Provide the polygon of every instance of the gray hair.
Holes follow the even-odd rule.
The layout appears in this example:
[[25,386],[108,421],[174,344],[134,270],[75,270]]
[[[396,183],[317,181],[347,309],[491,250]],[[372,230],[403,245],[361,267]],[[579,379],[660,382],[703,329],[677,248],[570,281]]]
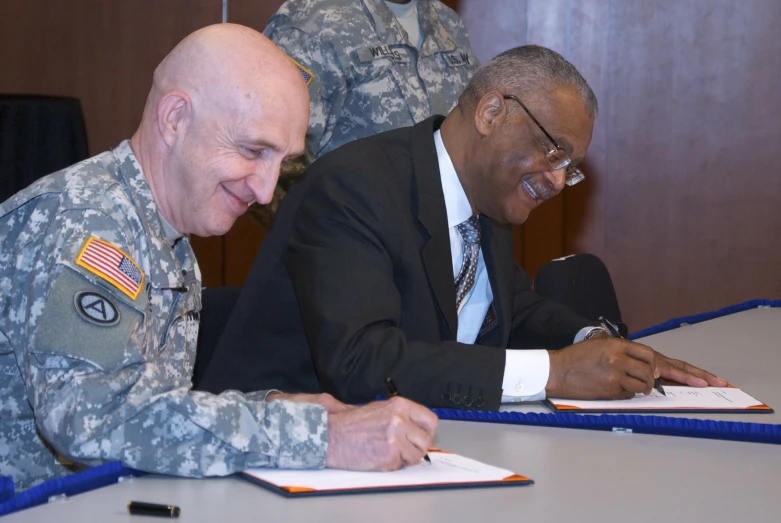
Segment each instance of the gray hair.
[[515,94],[523,99],[533,98],[553,88],[562,87],[571,87],[579,94],[590,117],[595,120],[598,110],[598,101],[589,85],[575,67],[559,54],[552,50],[538,45],[526,45],[513,48],[496,56],[478,70],[460,97],[460,102],[475,104],[489,91],[497,89],[506,94]]

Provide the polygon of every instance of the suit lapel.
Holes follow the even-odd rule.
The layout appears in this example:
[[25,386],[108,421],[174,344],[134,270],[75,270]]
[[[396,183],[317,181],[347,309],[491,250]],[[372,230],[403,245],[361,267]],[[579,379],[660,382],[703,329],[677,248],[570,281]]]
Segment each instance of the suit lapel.
[[433,134],[444,118],[440,116],[435,116],[411,128],[411,138],[412,158],[415,182],[417,187],[417,218],[429,236],[422,249],[421,256],[432,290],[442,314],[450,330],[451,339],[455,339],[457,331],[457,317],[455,289],[452,274],[452,264],[447,217]]
[[[510,226],[497,224],[481,214],[480,218],[481,228],[481,246],[493,295],[494,311],[497,317],[501,338],[497,345],[501,346],[507,342],[511,328],[512,308],[514,256],[512,250],[512,232]],[[494,337],[490,336],[492,342]]]

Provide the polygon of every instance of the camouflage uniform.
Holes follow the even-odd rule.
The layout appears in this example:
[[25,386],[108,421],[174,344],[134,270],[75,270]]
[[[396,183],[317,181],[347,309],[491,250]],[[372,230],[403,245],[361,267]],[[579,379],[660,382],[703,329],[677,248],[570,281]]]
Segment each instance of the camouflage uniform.
[[[354,139],[418,123],[434,114],[446,114],[456,105],[458,98],[480,64],[471,50],[466,29],[457,14],[437,0],[418,0],[418,15],[423,41],[420,50],[408,40],[406,33],[383,0],[287,0],[269,22],[263,33],[294,59],[308,84],[310,99],[310,119],[306,143],[309,162]],[[304,168],[300,163],[284,168],[273,202],[263,210],[273,214],[284,191],[299,177]]]
[[[127,141],[112,150],[44,178],[0,205],[0,474],[13,477],[17,491],[69,472],[73,463],[93,466],[112,459],[142,470],[184,476],[225,475],[250,467],[323,467],[327,443],[326,410],[321,406],[281,401],[265,402],[266,392],[243,394],[230,390],[218,396],[190,390],[201,303],[201,277],[188,237],[180,237],[159,214],[144,175]],[[114,267],[94,258],[95,253],[117,256]]]

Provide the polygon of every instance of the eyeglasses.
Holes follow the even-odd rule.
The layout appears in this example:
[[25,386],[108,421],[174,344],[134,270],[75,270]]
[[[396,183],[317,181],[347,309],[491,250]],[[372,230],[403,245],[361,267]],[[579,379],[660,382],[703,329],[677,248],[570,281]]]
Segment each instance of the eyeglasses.
[[566,168],[565,175],[565,182],[567,186],[572,186],[584,180],[585,176],[579,168],[571,165],[572,161],[568,153],[561,147],[557,143],[553,138],[538,121],[521,101],[517,96],[505,94],[503,99],[509,99],[517,102],[526,113],[533,121],[549,141],[549,144],[541,143],[546,149],[546,157],[552,169],[557,170]]

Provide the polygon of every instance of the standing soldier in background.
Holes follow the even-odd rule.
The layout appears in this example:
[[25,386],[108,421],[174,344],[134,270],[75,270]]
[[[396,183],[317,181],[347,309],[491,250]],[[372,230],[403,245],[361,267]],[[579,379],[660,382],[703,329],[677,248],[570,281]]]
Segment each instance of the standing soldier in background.
[[381,132],[413,125],[435,114],[448,114],[479,65],[470,45],[466,29],[456,13],[438,0],[287,0],[269,22],[264,33],[292,58],[307,83],[310,96],[310,118],[306,141],[306,156],[284,166],[271,204],[263,207],[253,206],[253,213],[264,225],[269,226],[280,199],[289,187],[299,179],[308,163],[345,143]]

